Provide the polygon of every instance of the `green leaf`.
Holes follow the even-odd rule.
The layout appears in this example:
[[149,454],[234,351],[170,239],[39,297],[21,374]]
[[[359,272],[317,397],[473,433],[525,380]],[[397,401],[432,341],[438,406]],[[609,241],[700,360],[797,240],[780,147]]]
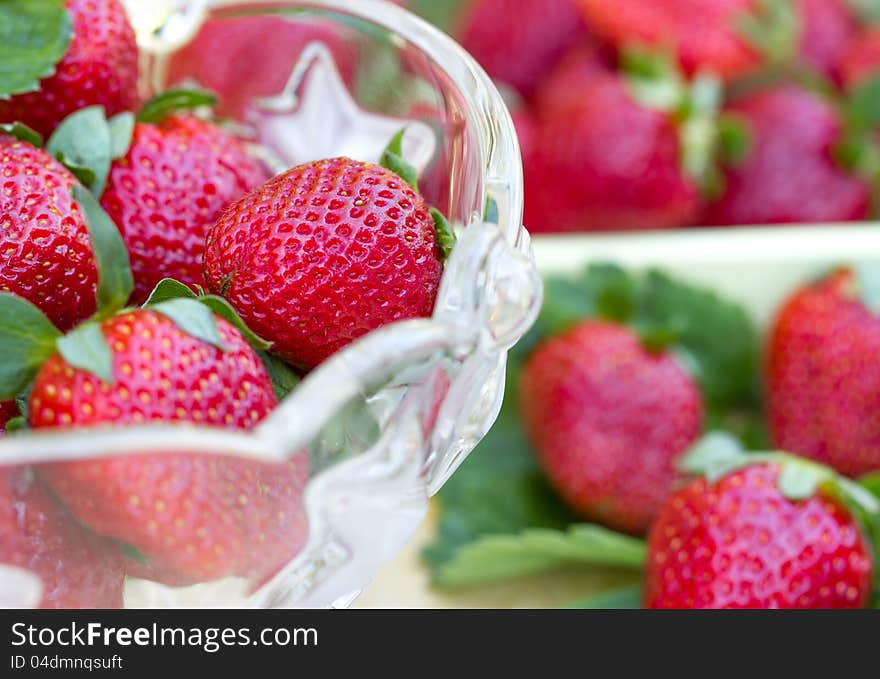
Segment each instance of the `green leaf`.
[[689,474],[706,476],[710,481],[716,480],[745,461],[745,452],[741,443],[737,438],[725,432],[714,431],[706,434],[699,440],[680,458],[677,466],[681,471]]
[[215,107],[218,98],[212,93],[200,90],[180,89],[172,89],[161,93],[150,100],[143,106],[137,116],[137,121],[157,124],[162,122],[166,117],[177,111],[184,110],[189,110],[202,107]]
[[269,375],[277,400],[281,401],[299,385],[300,378],[288,364],[280,358],[265,351],[257,351],[258,356],[260,357]]
[[65,118],[49,139],[45,149],[72,171],[86,187],[99,197],[104,190],[111,163],[112,150],[111,131],[102,106],[91,106],[76,111]]
[[743,12],[738,19],[737,24],[740,35],[746,39],[751,46],[764,56],[767,61],[778,64],[793,61],[796,57],[802,29],[799,14],[791,0],[757,0],[752,8]]
[[224,319],[238,329],[244,338],[253,349],[260,351],[269,349],[273,344],[261,338],[248,327],[243,320],[227,300],[219,296],[214,295],[200,296],[199,301],[210,309],[218,316]]
[[55,341],[61,334],[43,313],[35,306],[26,300],[8,292],[0,292],[0,355],[3,359],[0,363],[0,399],[5,400],[13,399],[28,387],[43,364],[55,352]]
[[528,529],[517,535],[487,536],[458,549],[454,557],[434,573],[433,582],[436,586],[450,588],[470,586],[534,574],[574,564],[589,566],[613,567],[638,571],[644,566],[645,545],[642,540],[593,525],[582,524],[572,526],[564,531],[544,529]]
[[88,322],[78,327],[57,341],[57,348],[62,357],[70,366],[90,372],[106,382],[111,384],[115,381],[113,373],[113,358],[111,350],[103,334],[100,324],[96,322]]
[[111,158],[115,160],[123,157],[127,154],[131,144],[136,120],[134,114],[129,112],[123,112],[111,118],[108,122],[111,135]]
[[0,100],[15,94],[37,91],[40,80],[54,74],[56,66],[68,49],[72,36],[72,22],[69,14],[60,1],[38,2],[31,0],[3,0],[0,4]]
[[880,471],[876,472],[872,472],[863,476],[858,479],[859,484],[880,500]]
[[611,589],[575,602],[568,604],[563,608],[572,609],[598,609],[602,610],[623,609],[642,609],[643,595],[643,588],[641,583],[629,586]]
[[688,107],[688,86],[678,67],[675,55],[669,51],[635,46],[625,48],[621,54],[621,66],[628,89],[634,100],[647,107],[664,112],[679,112]]
[[178,328],[193,337],[206,342],[223,351],[227,350],[221,338],[215,315],[210,308],[197,299],[183,298],[178,298],[165,301],[151,306],[153,310],[172,320]]
[[418,177],[416,169],[402,157],[402,140],[407,128],[403,128],[393,137],[380,157],[380,165],[385,168],[396,174],[415,189],[418,190]]
[[861,264],[853,267],[853,271],[857,285],[859,297],[863,305],[875,315],[880,315],[880,265],[876,264]]
[[73,196],[83,212],[89,232],[98,271],[97,304],[99,316],[103,318],[115,313],[124,307],[130,297],[134,285],[128,252],[117,227],[100,205],[92,193],[76,184],[73,189]]
[[20,122],[4,123],[0,124],[0,131],[13,137],[21,141],[28,143],[37,148],[42,148],[44,142],[42,136],[37,132],[28,126]]
[[27,419],[24,415],[19,415],[8,420],[5,426],[5,431],[8,433],[12,433],[28,429],[29,428]]
[[726,113],[719,116],[717,123],[719,151],[722,162],[728,165],[737,165],[741,163],[748,157],[754,141],[752,131],[748,121],[743,117],[734,113]]
[[169,300],[181,298],[196,299],[199,297],[186,285],[172,278],[164,278],[155,287],[146,301],[142,306],[145,307],[161,303]]
[[434,221],[435,227],[436,240],[441,253],[441,256],[444,261],[448,259],[457,240],[454,230],[446,218],[440,211],[435,208],[430,208],[430,213]]

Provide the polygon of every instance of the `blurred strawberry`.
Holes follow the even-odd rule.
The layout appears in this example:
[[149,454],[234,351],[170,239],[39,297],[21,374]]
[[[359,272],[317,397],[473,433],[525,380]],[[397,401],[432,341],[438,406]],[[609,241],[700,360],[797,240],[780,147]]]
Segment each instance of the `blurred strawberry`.
[[313,42],[322,43],[329,49],[344,79],[349,82],[353,79],[357,63],[356,51],[338,25],[325,20],[299,17],[294,19],[277,16],[241,16],[232,18],[218,18],[207,20],[193,41],[174,54],[169,65],[168,82],[173,85],[193,80],[201,87],[214,91],[219,95],[218,113],[237,119],[242,117],[246,107],[253,99],[278,94],[287,82],[303,49]]
[[880,27],[868,28],[855,37],[848,45],[841,58],[838,68],[841,81],[846,87],[851,88],[872,76],[880,75]]
[[880,468],[880,423],[877,406],[880,401],[880,365],[876,361],[880,348],[880,317],[871,296],[873,285],[867,276],[857,276],[854,271],[840,270],[821,281],[802,288],[787,301],[780,311],[770,337],[767,373],[769,423],[774,442],[779,448],[814,459],[853,477]]
[[747,123],[751,142],[743,160],[725,167],[724,194],[708,208],[706,222],[713,225],[824,222],[836,222],[865,219],[870,211],[871,189],[869,182],[841,167],[836,160],[835,149],[842,138],[843,126],[839,115],[833,107],[817,96],[793,85],[783,85],[747,97],[733,104],[728,111]]
[[470,52],[492,77],[513,87],[526,97],[530,97],[545,75],[564,54],[579,41],[587,38],[587,33],[574,0],[477,0],[466,14],[460,32],[460,43]]
[[20,413],[15,401],[0,401],[0,436],[5,432],[5,427],[10,420],[20,415]]
[[78,524],[50,493],[35,480],[30,470],[0,466],[0,562],[28,570],[41,580],[44,592],[40,608],[81,608],[92,609],[121,608],[123,604],[124,567],[121,553],[115,543],[97,536]]
[[0,122],[21,121],[47,137],[64,118],[75,111],[90,105],[102,105],[108,116],[135,108],[137,104],[138,52],[134,33],[120,0],[66,0],[65,4],[73,23],[73,35],[65,55],[56,66],[54,75],[42,80],[38,91],[15,95],[7,100],[0,99]]
[[694,222],[699,211],[700,197],[697,183],[685,173],[677,123],[672,114],[638,103],[622,77],[611,72],[599,72],[593,77],[578,75],[575,91],[565,77],[554,81],[554,90],[543,89],[540,96],[548,111],[540,119],[533,152],[526,174],[525,224],[534,232],[596,230],[656,229],[683,226]]
[[675,459],[692,444],[701,431],[703,413],[701,391],[669,353],[647,350],[632,331],[610,322],[586,321],[538,346],[525,365],[520,385],[520,407],[526,429],[551,482],[568,505],[583,518],[636,534],[646,531],[676,479]]
[[610,70],[608,63],[597,49],[591,45],[579,45],[568,52],[547,75],[537,90],[534,98],[536,110],[542,115],[550,116],[555,112],[582,101],[584,91],[590,88],[597,76],[607,74]]
[[798,0],[801,24],[800,31],[799,54],[804,62],[826,76],[834,77],[838,73],[837,66],[847,49],[856,29],[855,17],[847,0]]

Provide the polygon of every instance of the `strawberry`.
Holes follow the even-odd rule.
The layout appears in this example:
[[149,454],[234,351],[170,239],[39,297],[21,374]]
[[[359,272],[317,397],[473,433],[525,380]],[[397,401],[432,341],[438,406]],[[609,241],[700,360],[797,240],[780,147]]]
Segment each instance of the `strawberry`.
[[102,105],[109,115],[132,109],[137,105],[138,53],[134,31],[130,25],[123,6],[119,0],[66,0],[65,5],[72,21],[73,34],[66,52],[60,62],[55,65],[54,74],[40,81],[38,91],[18,94],[5,101],[0,96],[0,122],[22,121],[44,135],[50,134],[65,117],[77,110],[90,105]]
[[532,94],[545,75],[564,54],[579,41],[587,39],[587,32],[573,0],[477,0],[465,15],[460,31],[460,42],[477,60],[492,78],[508,84],[528,98]]
[[685,173],[678,129],[672,114],[636,102],[621,76],[608,72],[597,72],[594,77],[579,78],[575,97],[564,79],[557,82],[564,92],[556,95],[542,90],[542,100],[561,102],[548,107],[548,112],[541,116],[530,162],[526,168],[525,223],[533,232],[665,228],[687,225],[694,222],[698,214],[700,199],[697,183]]
[[579,45],[567,53],[547,75],[537,90],[534,98],[536,110],[543,116],[550,117],[557,111],[563,111],[572,104],[577,105],[583,98],[583,92],[590,89],[595,79],[609,72],[610,68],[601,54],[593,45]]
[[211,18],[202,25],[194,40],[171,57],[167,81],[173,85],[194,80],[199,85],[217,93],[220,98],[218,112],[222,115],[240,119],[244,115],[247,105],[257,98],[278,94],[287,82],[305,46],[315,42],[323,43],[332,53],[336,64],[346,81],[352,81],[357,64],[355,50],[337,24],[313,18],[292,20],[282,16],[238,16],[227,18]]
[[880,70],[880,27],[872,27],[866,29],[851,40],[841,57],[838,67],[840,78],[845,86],[852,88],[872,76],[876,76]]
[[8,422],[19,415],[19,410],[15,402],[16,401],[0,401],[0,436],[5,432],[5,428]]
[[547,340],[534,351],[524,367],[520,385],[521,413],[530,439],[552,484],[569,506],[583,518],[635,534],[646,531],[676,479],[675,460],[698,436],[702,425],[702,398],[698,387],[669,353],[650,353],[630,330],[618,325],[601,321],[584,321],[563,334]]
[[673,46],[683,68],[690,74],[703,70],[711,71],[728,80],[751,73],[767,59],[801,60],[826,75],[832,75],[838,58],[855,28],[855,19],[845,0],[774,0],[619,0],[612,4],[605,0],[577,0],[590,28],[620,49],[635,43],[658,47]]
[[265,181],[269,175],[261,163],[248,153],[243,143],[222,128],[189,115],[176,114],[151,122],[137,123],[128,153],[113,162],[101,203],[121,231],[130,255],[135,281],[134,301],[141,304],[160,280],[168,276],[193,287],[202,283],[202,264],[205,240],[208,230],[225,206]]
[[71,193],[77,181],[68,170],[47,153],[13,137],[0,133],[0,175],[2,182],[0,193],[0,290],[20,295],[40,308],[60,329],[68,329],[94,312],[97,272],[87,224]]
[[205,258],[205,277],[210,290],[225,297],[256,333],[273,343],[273,352],[300,368],[310,369],[347,344],[384,323],[431,315],[443,268],[443,257],[430,210],[421,195],[397,174],[377,165],[341,158],[306,163],[281,174],[226,209],[208,234]]
[[834,108],[817,96],[792,85],[783,85],[748,96],[733,104],[728,111],[746,122],[750,131],[751,147],[741,161],[725,168],[725,189],[722,196],[708,207],[705,222],[713,225],[757,224],[803,222],[836,222],[865,219],[869,215],[871,191],[869,182],[837,165],[833,152],[842,135],[842,123]]
[[871,285],[867,276],[848,269],[841,269],[822,280],[798,290],[781,308],[771,333],[767,355],[767,382],[769,421],[774,443],[781,448],[816,460],[833,467],[841,473],[853,476],[880,468],[880,425],[876,405],[880,396],[880,369],[875,361],[880,345],[880,320],[868,296]]
[[716,463],[708,478],[700,476],[673,494],[662,507],[649,536],[645,578],[645,605],[650,608],[855,608],[867,606],[871,593],[873,559],[859,517],[867,513],[876,518],[877,502],[861,488],[836,477],[829,469],[783,454],[738,454],[738,460]]
[[[205,455],[173,454],[160,456],[147,455],[47,464],[38,473],[78,520],[96,532],[128,543],[148,562],[144,571],[175,585],[237,575],[262,581],[283,565],[302,547],[306,530],[300,500],[307,470],[302,456],[285,464],[269,464]],[[143,309],[122,312],[100,323],[90,323],[69,335],[38,372],[28,400],[30,425],[35,429],[137,424],[152,421],[184,421],[236,429],[251,429],[278,403],[268,376],[260,360],[233,325],[214,316],[195,299],[178,299]],[[80,346],[88,330],[91,334],[86,346],[103,345],[109,364],[79,368],[91,353]],[[195,336],[183,330],[185,318],[196,318],[196,329],[215,322],[214,331]]]
[[121,608],[123,604],[124,567],[121,553],[115,544],[90,532],[76,523],[70,515],[34,478],[31,470],[0,466],[0,562],[28,570],[41,580],[43,588],[42,608]]

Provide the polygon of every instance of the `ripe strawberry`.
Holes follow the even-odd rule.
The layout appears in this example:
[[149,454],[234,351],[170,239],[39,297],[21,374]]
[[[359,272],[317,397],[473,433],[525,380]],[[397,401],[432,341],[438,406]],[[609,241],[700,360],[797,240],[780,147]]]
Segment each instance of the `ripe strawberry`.
[[643,347],[636,336],[623,326],[597,321],[586,321],[540,345],[526,362],[520,385],[521,412],[527,431],[548,476],[565,502],[583,518],[636,534],[646,531],[676,479],[675,460],[699,435],[702,422],[702,404],[699,389],[669,353],[652,354]]
[[[801,59],[824,74],[831,75],[838,58],[855,27],[855,22],[851,11],[844,0],[797,0],[791,18],[778,11],[787,0],[623,0],[613,3],[602,0],[577,0],[590,28],[620,49],[635,43],[658,47],[673,46],[684,69],[689,73],[705,70],[712,71],[727,79],[747,74],[761,65],[761,51],[776,52],[787,45],[762,44],[766,41],[784,41],[790,36],[797,54],[789,55],[791,59]],[[752,16],[768,33],[757,41],[743,30],[743,20]],[[782,22],[774,30],[766,28],[774,22]]]
[[120,551],[115,544],[90,532],[76,523],[70,515],[33,477],[32,471],[19,468],[0,467],[0,562],[28,570],[41,580],[43,587],[42,608],[121,608],[123,604],[124,567]]
[[[97,532],[131,544],[149,563],[145,570],[173,584],[204,581],[235,574],[262,581],[289,560],[302,547],[306,531],[300,500],[307,470],[302,459],[283,464],[266,464],[208,455],[147,455],[50,464],[39,470],[42,477],[78,520]],[[260,360],[231,323],[215,319],[224,350],[186,333],[167,317],[149,308],[122,313],[103,322],[99,328],[112,354],[112,384],[89,371],[72,366],[56,352],[39,371],[29,398],[29,421],[33,428],[134,424],[152,421],[182,421],[232,428],[252,428],[277,404],[268,376]]]
[[583,98],[583,92],[591,88],[596,78],[607,74],[610,70],[606,61],[598,50],[593,45],[579,45],[573,49],[548,73],[535,94],[535,107],[540,115],[549,117],[558,111],[562,111],[573,104],[577,105]]
[[880,468],[880,421],[877,416],[877,403],[880,398],[880,368],[875,360],[880,347],[880,319],[859,297],[865,290],[851,270],[840,270],[821,281],[801,289],[786,302],[779,313],[769,340],[767,377],[769,421],[774,443],[782,449],[820,461],[847,475],[854,476]]
[[134,302],[142,303],[161,279],[170,277],[191,286],[201,284],[205,237],[210,227],[226,205],[265,181],[269,175],[261,163],[248,153],[243,143],[222,128],[189,115],[180,114],[168,117],[157,123],[138,123],[128,153],[113,163],[101,203],[121,231],[131,258],[131,265],[135,280]]
[[19,410],[15,402],[16,401],[0,401],[0,435],[5,434],[5,428],[8,422],[19,415]]
[[466,14],[460,32],[460,41],[494,79],[507,83],[526,97],[530,96],[546,74],[567,51],[579,41],[586,38],[587,32],[573,0],[477,0]]
[[205,277],[210,290],[226,297],[254,332],[273,343],[273,352],[302,369],[313,368],[337,350],[371,330],[394,321],[431,315],[443,268],[434,222],[424,199],[400,177],[384,167],[343,158],[306,163],[281,174],[226,209],[208,235],[205,257]]
[[671,45],[676,49],[682,66],[690,74],[702,69],[709,69],[726,78],[738,76],[753,70],[758,62],[757,54],[736,31],[736,18],[752,9],[752,0],[665,0],[661,3],[654,0],[619,0],[611,4],[605,0],[577,0],[589,26],[599,35],[619,48],[635,43],[657,46]]
[[97,274],[88,228],[82,214],[71,193],[76,181],[73,175],[49,154],[26,143],[0,133],[0,175],[2,182],[0,189],[0,289],[23,297],[38,307],[61,329],[68,329],[94,312]]
[[90,105],[103,105],[108,116],[135,108],[137,103],[138,54],[134,31],[129,23],[122,3],[118,0],[66,0],[65,5],[70,14],[73,26],[73,36],[66,53],[56,67],[55,74],[41,81],[39,91],[16,95],[5,101],[0,98],[0,122],[22,121],[47,137],[63,119],[75,111]]
[[[525,223],[533,232],[667,228],[686,225],[695,222],[700,202],[698,186],[683,170],[678,130],[671,114],[649,108],[634,101],[621,76],[601,72],[583,82],[576,98],[567,93],[554,96],[542,90],[542,100],[569,101],[564,105],[554,105],[541,118],[530,163],[526,169]],[[563,80],[559,86],[568,89]]]
[[170,62],[168,80],[172,85],[192,80],[219,95],[218,112],[226,117],[241,118],[248,104],[257,98],[270,96],[280,92],[288,80],[303,49],[313,42],[321,42],[332,52],[336,64],[346,81],[352,81],[357,63],[354,48],[336,24],[318,19],[306,19],[299,17],[295,20],[278,16],[240,16],[232,18],[213,18],[204,23],[193,41],[174,54]]
[[876,76],[880,70],[880,28],[868,28],[852,39],[848,45],[840,60],[838,67],[840,78],[844,85],[851,88],[872,76]]
[[832,483],[830,470],[812,471],[805,462],[783,456],[767,456],[784,461],[746,462],[718,479],[697,478],[667,499],[649,535],[645,582],[645,605],[650,608],[855,608],[867,605],[871,591],[872,558],[859,524],[848,508],[816,485],[802,493],[786,492],[785,468],[801,467],[809,474],[820,476],[823,484]]
[[706,220],[709,224],[720,225],[810,222],[834,222],[866,219],[869,213],[871,190],[869,183],[858,176],[841,168],[832,157],[832,150],[841,137],[842,125],[834,109],[820,98],[793,85],[785,85],[752,95],[732,105],[730,111],[747,122],[751,133],[751,148],[741,163],[725,168],[726,188],[721,198],[708,207]]

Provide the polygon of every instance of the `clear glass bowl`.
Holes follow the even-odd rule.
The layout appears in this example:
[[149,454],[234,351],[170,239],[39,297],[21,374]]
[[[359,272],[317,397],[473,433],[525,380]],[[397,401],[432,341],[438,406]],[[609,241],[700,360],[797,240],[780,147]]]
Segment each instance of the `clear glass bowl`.
[[[395,323],[372,333],[317,367],[255,431],[238,433],[189,425],[165,425],[56,433],[8,435],[0,441],[0,459],[10,466],[127,455],[183,453],[239,457],[267,464],[293,459],[309,470],[300,510],[307,526],[302,548],[267,582],[234,577],[178,588],[128,576],[125,589],[125,606],[334,606],[348,603],[380,567],[404,545],[425,514],[427,502],[493,424],[503,396],[506,352],[532,324],[541,302],[541,284],[534,265],[529,236],[522,226],[522,169],[515,131],[504,103],[487,76],[453,40],[395,5],[375,0],[318,0],[310,2],[132,2],[127,3],[142,46],[144,95],[181,81],[231,89],[220,109],[271,165],[281,169],[310,159],[340,155],[375,161],[393,131],[407,126],[403,153],[419,167],[426,197],[455,223],[460,238],[447,265],[432,318]],[[40,582],[23,570],[0,565],[0,605],[30,606],[40,602]],[[220,26],[264,22],[245,39],[210,36]]]

